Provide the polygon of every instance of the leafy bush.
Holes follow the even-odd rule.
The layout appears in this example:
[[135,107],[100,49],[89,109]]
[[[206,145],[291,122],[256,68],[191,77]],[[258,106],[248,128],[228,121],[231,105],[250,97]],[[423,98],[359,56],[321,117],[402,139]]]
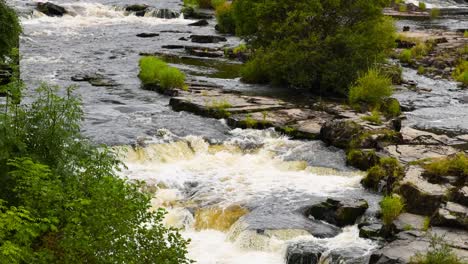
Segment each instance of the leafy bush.
[[145,86],[155,86],[160,88],[164,90],[177,88],[181,89],[185,89],[185,75],[177,69],[173,67],[168,66],[165,62],[158,58],[153,56],[146,56],[141,58],[139,63],[140,69],[139,77]]
[[387,226],[393,225],[392,224],[395,219],[396,220],[401,213],[404,207],[404,205],[403,201],[401,197],[396,195],[391,195],[393,196],[388,196],[384,197],[380,203],[382,217],[383,223]]
[[19,21],[15,12],[12,8],[8,7],[4,0],[0,0],[0,25],[1,23],[0,30],[0,62],[2,62],[6,56],[10,55],[12,49],[19,48],[19,35],[22,31],[20,26]]
[[420,58],[427,55],[432,49],[432,47],[431,43],[426,43],[420,42],[422,43],[418,43],[413,47],[411,49],[411,56],[414,58]]
[[396,117],[400,115],[401,113],[401,108],[400,104],[398,100],[394,98],[386,98],[388,99],[384,100],[380,107],[380,111],[388,118]]
[[466,60],[461,60],[453,72],[452,75],[455,80],[462,83],[464,86],[468,86],[468,61]]
[[435,235],[431,237],[431,241],[429,251],[425,254],[418,253],[410,259],[410,264],[465,264],[465,262],[459,259],[453,251],[448,243],[444,241],[444,238]]
[[236,33],[245,39],[250,46],[255,50],[252,63],[245,66],[249,69],[242,71],[242,79],[254,82],[268,82],[288,85],[292,87],[306,88],[316,92],[345,95],[350,84],[356,80],[359,72],[366,70],[376,62],[382,62],[394,46],[395,30],[392,21],[382,15],[382,9],[388,2],[384,0],[372,1],[365,1],[323,0],[319,1],[303,0],[294,1],[272,0],[267,1],[259,0],[237,0],[233,2],[236,25]]
[[72,95],[73,89],[68,88],[62,98],[57,87],[42,85],[35,94],[36,100],[30,104],[21,104],[16,100],[7,100],[7,104],[0,113],[0,263],[76,263],[152,263],[185,264],[191,262],[185,257],[188,242],[181,237],[177,230],[164,227],[162,222],[165,212],[161,210],[150,212],[150,196],[139,191],[142,183],[132,183],[119,177],[116,173],[122,165],[113,152],[103,146],[98,147],[91,144],[81,136],[79,127],[82,117],[80,101]]
[[349,102],[353,105],[364,103],[369,105],[371,108],[375,108],[382,102],[384,98],[391,96],[393,92],[391,80],[387,77],[383,75],[376,69],[370,69],[366,74],[362,76],[357,80],[355,85],[350,88],[349,95]]
[[233,14],[232,4],[227,2],[226,2],[216,7],[216,17],[218,25],[218,30],[222,33],[229,33],[234,34],[235,32],[235,22]]
[[399,60],[404,63],[411,63],[413,61],[412,54],[411,50],[407,49],[406,49],[402,51],[399,56]]
[[270,78],[268,73],[265,69],[265,63],[260,55],[260,51],[257,50],[255,60],[248,61],[245,65],[241,68],[240,73],[242,77],[241,79],[243,82],[250,83],[258,83],[263,84],[268,83]]

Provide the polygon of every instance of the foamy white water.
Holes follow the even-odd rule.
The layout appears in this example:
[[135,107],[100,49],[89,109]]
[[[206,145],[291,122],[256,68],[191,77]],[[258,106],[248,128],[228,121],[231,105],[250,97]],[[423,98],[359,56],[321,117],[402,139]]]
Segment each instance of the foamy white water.
[[[291,151],[310,143],[286,138],[271,131],[244,130],[236,129],[231,132],[232,138],[221,145],[210,146],[203,138],[190,136],[172,141],[167,138],[149,144],[145,147],[137,149],[126,148],[126,164],[128,168],[122,174],[131,179],[145,180],[148,185],[157,188],[153,202],[153,207],[164,207],[168,209],[166,224],[184,229],[183,235],[192,240],[189,249],[189,256],[201,264],[269,264],[284,263],[285,254],[288,243],[301,240],[313,241],[326,247],[330,250],[357,247],[369,252],[376,246],[372,242],[359,238],[357,226],[345,228],[342,233],[333,238],[317,239],[304,230],[291,229],[271,230],[261,234],[243,229],[241,225],[233,224],[244,214],[249,214],[248,209],[260,206],[268,206],[268,200],[273,198],[276,202],[275,206],[293,207],[297,203],[303,203],[310,196],[342,196],[363,191],[359,183],[363,174],[352,171],[343,171],[309,166],[304,160],[286,160]],[[238,208],[247,208],[245,212]],[[223,231],[220,226],[228,228]],[[191,212],[195,211],[195,217]],[[313,149],[308,150],[313,153]]]

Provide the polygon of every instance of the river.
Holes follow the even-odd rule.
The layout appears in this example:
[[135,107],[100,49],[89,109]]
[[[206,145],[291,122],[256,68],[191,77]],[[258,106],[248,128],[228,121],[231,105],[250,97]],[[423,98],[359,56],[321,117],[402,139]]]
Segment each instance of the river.
[[[364,174],[346,166],[343,151],[326,146],[320,141],[291,140],[271,130],[264,131],[231,129],[221,120],[199,117],[189,113],[172,111],[168,105],[169,97],[141,89],[138,74],[139,53],[162,51],[175,53],[179,51],[162,49],[162,45],[173,44],[186,45],[180,38],[195,34],[215,34],[214,27],[193,27],[187,25],[195,21],[182,18],[162,19],[151,16],[141,17],[125,14],[123,6],[134,3],[151,5],[155,10],[164,8],[180,11],[182,1],[172,0],[144,1],[100,0],[92,2],[63,0],[54,2],[65,7],[71,13],[62,17],[48,17],[33,10],[30,1],[10,1],[21,12],[24,31],[21,41],[21,74],[29,88],[26,93],[33,98],[33,88],[43,81],[61,86],[76,85],[78,94],[82,97],[85,114],[82,130],[85,135],[95,142],[115,146],[124,153],[123,158],[127,166],[121,175],[130,179],[145,180],[156,195],[152,202],[154,208],[165,207],[169,212],[165,220],[167,225],[182,228],[184,237],[190,238],[189,257],[202,264],[267,264],[284,263],[285,251],[289,242],[306,240],[313,241],[330,249],[360,249],[355,254],[369,254],[377,245],[370,240],[359,238],[357,226],[344,227],[340,234],[332,238],[316,238],[308,232],[308,220],[298,212],[313,201],[327,197],[365,198],[371,207],[366,214],[370,218],[376,211],[380,197],[363,189],[359,182]],[[218,69],[201,65],[176,64],[193,79],[213,82],[229,89],[256,94],[288,94],[279,87],[272,91],[267,87],[242,84],[238,78],[205,77]],[[70,78],[81,73],[99,73],[115,81],[119,85],[111,87],[96,87],[84,82],[73,82]],[[234,46],[240,43],[239,38],[228,36],[228,41],[220,44],[202,44],[207,47]],[[137,33],[160,33],[156,38],[138,38]],[[422,114],[417,113],[410,121],[426,124],[418,119]]]

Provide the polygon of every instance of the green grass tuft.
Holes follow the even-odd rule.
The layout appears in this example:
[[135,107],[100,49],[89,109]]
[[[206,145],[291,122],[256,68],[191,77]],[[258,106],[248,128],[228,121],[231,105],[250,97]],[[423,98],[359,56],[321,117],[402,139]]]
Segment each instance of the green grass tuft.
[[388,196],[384,197],[382,201],[380,203],[381,210],[383,223],[387,226],[389,226],[394,222],[392,221],[396,220],[403,210],[404,206],[404,204],[402,198],[396,195],[391,195],[393,196]]

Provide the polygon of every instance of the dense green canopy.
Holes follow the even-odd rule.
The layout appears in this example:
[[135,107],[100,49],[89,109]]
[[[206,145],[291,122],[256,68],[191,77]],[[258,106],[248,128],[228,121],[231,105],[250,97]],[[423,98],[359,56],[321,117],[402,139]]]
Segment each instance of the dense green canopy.
[[236,22],[236,33],[246,39],[256,51],[253,60],[247,64],[242,73],[244,80],[254,82],[269,82],[285,84],[295,87],[307,88],[317,92],[345,94],[348,88],[362,71],[366,71],[373,63],[382,61],[386,57],[387,53],[394,45],[394,27],[392,21],[382,15],[382,8],[389,2],[385,0],[298,0],[294,1],[274,0],[235,0],[234,5],[234,15]]

